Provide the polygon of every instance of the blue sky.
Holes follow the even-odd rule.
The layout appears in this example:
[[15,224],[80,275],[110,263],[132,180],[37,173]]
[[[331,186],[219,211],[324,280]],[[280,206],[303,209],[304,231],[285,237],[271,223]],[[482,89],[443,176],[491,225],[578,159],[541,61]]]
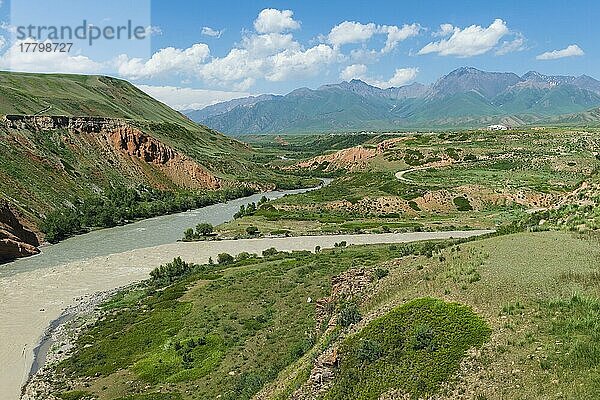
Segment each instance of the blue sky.
[[[600,79],[598,71],[600,30],[597,21],[600,11],[600,4],[594,1],[505,1],[492,3],[480,1],[311,1],[193,1],[123,0],[110,5],[113,0],[81,2],[90,4],[83,11],[68,7],[69,0],[59,0],[67,6],[57,7],[55,2],[34,0],[4,0],[0,9],[4,30],[0,32],[0,68],[26,71],[100,73],[123,77],[176,108],[199,107],[217,101],[250,94],[285,93],[299,87],[317,87],[322,84],[357,78],[381,87],[396,86],[416,81],[429,84],[458,66],[470,66],[491,71],[511,71],[520,75],[532,69],[547,74],[589,75]],[[39,55],[34,60],[10,50],[19,43],[11,42],[10,27],[18,8],[37,10],[35,23],[58,24],[62,17],[70,24],[84,17],[114,13],[113,23],[126,18],[148,26],[149,40],[135,44],[83,47],[73,54]]]

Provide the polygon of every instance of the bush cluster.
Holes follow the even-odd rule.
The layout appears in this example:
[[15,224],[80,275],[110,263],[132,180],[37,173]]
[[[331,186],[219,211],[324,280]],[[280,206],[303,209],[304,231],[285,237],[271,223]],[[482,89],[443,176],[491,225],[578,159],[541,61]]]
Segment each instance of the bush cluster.
[[136,220],[203,207],[252,194],[253,190],[245,187],[207,192],[181,192],[165,191],[146,187],[130,188],[123,186],[118,186],[109,189],[102,193],[84,199],[70,208],[58,209],[48,214],[40,226],[48,242],[55,243],[73,235],[86,232],[94,228],[105,228],[125,224]]

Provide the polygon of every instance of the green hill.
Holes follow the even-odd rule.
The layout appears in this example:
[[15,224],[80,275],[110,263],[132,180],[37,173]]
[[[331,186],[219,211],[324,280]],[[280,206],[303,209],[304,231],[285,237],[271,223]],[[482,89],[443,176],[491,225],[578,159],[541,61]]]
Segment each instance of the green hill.
[[175,192],[182,192],[232,189],[245,187],[254,189],[295,186],[301,182],[271,171],[253,160],[258,156],[249,146],[193,122],[178,112],[152,98],[126,81],[103,76],[94,76],[0,72],[0,199],[6,200],[23,218],[37,226],[50,211],[71,208],[90,196],[102,196],[110,187],[144,187]]
[[104,305],[102,317],[78,338],[72,356],[51,368],[49,392],[62,398],[153,399],[351,399],[411,398],[520,399],[555,398],[558,393],[569,393],[568,398],[596,398],[600,390],[598,378],[598,300],[596,259],[598,251],[595,237],[559,232],[527,232],[460,243],[455,242],[362,246],[321,250],[317,255],[306,252],[269,254],[262,258],[242,258],[230,264],[195,266],[177,260],[161,268],[162,272],[184,271],[163,282],[157,270],[149,282],[121,293]]
[[94,116],[114,118],[122,118],[160,122],[171,122],[189,125],[189,120],[178,112],[159,102],[126,81],[105,76],[85,75],[41,74],[19,73],[0,71],[0,114],[51,115],[80,116]]

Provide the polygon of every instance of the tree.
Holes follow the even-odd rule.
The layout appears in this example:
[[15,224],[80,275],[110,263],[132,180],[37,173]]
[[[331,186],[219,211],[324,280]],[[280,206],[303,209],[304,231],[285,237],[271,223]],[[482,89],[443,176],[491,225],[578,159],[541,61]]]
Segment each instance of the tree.
[[247,252],[244,252],[240,253],[235,257],[236,261],[241,261],[249,259],[252,256]]
[[201,223],[196,226],[196,233],[200,236],[207,236],[211,234],[212,234],[214,229],[212,224],[206,223]]
[[253,226],[248,226],[246,229],[247,234],[254,236],[258,234],[259,233],[259,229],[257,227]]
[[277,249],[272,247],[272,248],[267,249],[262,252],[263,257],[269,257],[274,256],[278,254],[278,250]]
[[218,264],[223,265],[225,265],[233,263],[235,260],[233,256],[227,253],[220,253],[222,254],[218,254],[217,260]]
[[195,238],[194,230],[191,228],[189,228],[184,231],[184,236],[183,240],[186,241],[193,241]]
[[241,205],[239,211],[234,214],[234,219],[237,219],[242,217],[246,215],[246,210],[245,205]]

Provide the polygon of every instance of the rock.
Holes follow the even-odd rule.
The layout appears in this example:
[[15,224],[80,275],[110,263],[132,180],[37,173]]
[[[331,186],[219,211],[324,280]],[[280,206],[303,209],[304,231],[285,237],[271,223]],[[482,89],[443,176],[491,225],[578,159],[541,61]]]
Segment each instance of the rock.
[[148,135],[126,120],[101,117],[36,116],[26,115],[6,115],[3,122],[6,127],[12,129],[29,129],[35,131],[49,131],[59,129],[63,129],[80,134],[94,134],[106,141],[108,145],[125,154],[157,167],[178,185],[188,188],[197,189],[218,189],[222,187],[224,182],[195,161],[175,149]]
[[15,214],[6,202],[0,202],[0,263],[11,261],[17,258],[38,254],[39,241],[36,234],[24,227]]

